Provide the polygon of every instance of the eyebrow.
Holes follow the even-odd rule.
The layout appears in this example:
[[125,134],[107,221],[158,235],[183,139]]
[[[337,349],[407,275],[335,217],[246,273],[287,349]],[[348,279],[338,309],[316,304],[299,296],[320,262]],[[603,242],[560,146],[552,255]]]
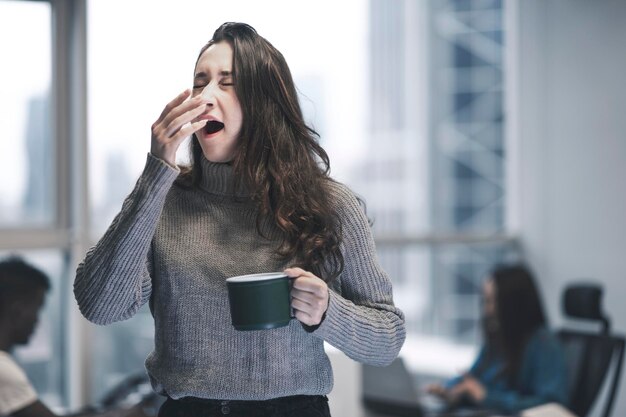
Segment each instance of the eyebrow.
[[[231,76],[233,75],[232,71],[227,70],[223,70],[219,72],[219,75],[224,77]],[[201,78],[209,78],[207,73],[205,72],[198,72],[194,77],[194,79]]]

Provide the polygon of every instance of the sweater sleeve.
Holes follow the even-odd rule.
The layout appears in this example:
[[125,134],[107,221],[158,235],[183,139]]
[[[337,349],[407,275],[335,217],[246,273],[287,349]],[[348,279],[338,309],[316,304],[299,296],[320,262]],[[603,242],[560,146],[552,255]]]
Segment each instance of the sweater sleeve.
[[554,338],[546,338],[541,333],[531,343],[525,358],[521,372],[527,376],[524,392],[517,390],[500,389],[488,391],[485,399],[481,405],[487,408],[500,410],[509,413],[515,413],[528,408],[552,402],[556,402],[567,406],[566,381],[566,370],[560,345]]
[[130,318],[149,300],[151,293],[151,258],[150,254],[151,242],[168,192],[180,171],[148,153],[146,165],[132,192],[125,200],[121,210],[98,243],[88,251],[85,258],[78,266],[74,286],[74,293],[81,313],[89,320],[95,323],[104,325]]
[[367,218],[353,194],[343,186],[337,185],[336,197],[339,216],[342,226],[344,270],[338,279],[339,283],[330,292],[329,303],[324,320],[313,333],[337,348],[354,360],[372,365],[385,366],[391,363],[397,356],[405,340],[405,325],[403,312],[393,304],[391,282],[378,263],[375,246]]

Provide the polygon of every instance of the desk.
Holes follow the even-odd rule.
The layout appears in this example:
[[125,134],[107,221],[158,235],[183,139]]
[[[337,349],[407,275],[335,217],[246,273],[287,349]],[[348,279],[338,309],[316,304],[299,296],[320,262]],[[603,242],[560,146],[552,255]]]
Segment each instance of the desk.
[[[426,413],[421,417],[516,417],[514,416],[506,416],[496,413],[486,411],[474,410],[459,410],[457,411],[446,412],[438,413]],[[396,416],[390,415],[373,412],[362,407],[359,414],[356,415],[359,417],[398,417]]]

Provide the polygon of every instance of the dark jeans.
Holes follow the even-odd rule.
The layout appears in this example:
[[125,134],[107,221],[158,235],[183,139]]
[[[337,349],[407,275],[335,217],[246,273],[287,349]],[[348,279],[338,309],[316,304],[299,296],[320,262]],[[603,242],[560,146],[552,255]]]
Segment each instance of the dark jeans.
[[284,397],[263,401],[242,401],[210,400],[188,397],[178,400],[168,398],[159,411],[158,417],[213,417],[218,416],[243,417],[331,417],[326,396],[310,396],[301,395],[297,396]]

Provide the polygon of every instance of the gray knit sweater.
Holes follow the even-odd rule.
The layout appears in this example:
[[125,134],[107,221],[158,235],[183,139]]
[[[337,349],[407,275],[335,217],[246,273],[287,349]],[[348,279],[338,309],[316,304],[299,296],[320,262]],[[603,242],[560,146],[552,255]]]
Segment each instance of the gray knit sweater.
[[331,391],[333,382],[331,366],[322,344],[326,341],[357,361],[377,365],[386,365],[396,357],[405,339],[404,316],[393,304],[391,283],[378,264],[368,222],[355,197],[345,186],[333,183],[331,191],[343,226],[343,249],[346,269],[331,286],[329,304],[324,321],[313,331],[309,331],[294,318],[287,327],[257,331],[236,331],[231,324],[225,279],[237,275],[281,270],[290,265],[279,261],[273,253],[278,234],[270,222],[262,224],[265,239],[256,232],[256,207],[245,192],[234,193],[232,167],[225,165],[202,161],[202,183],[200,188],[184,188],[175,183],[179,171],[149,154],[146,166],[135,187],[123,204],[122,209],[98,244],[89,251],[77,270],[74,291],[81,313],[96,324],[106,324],[130,318],[149,300],[155,323],[155,347],[146,360],[146,367],[154,389],[175,399],[187,396],[216,399],[245,400],[260,400],[293,395],[325,395]]

